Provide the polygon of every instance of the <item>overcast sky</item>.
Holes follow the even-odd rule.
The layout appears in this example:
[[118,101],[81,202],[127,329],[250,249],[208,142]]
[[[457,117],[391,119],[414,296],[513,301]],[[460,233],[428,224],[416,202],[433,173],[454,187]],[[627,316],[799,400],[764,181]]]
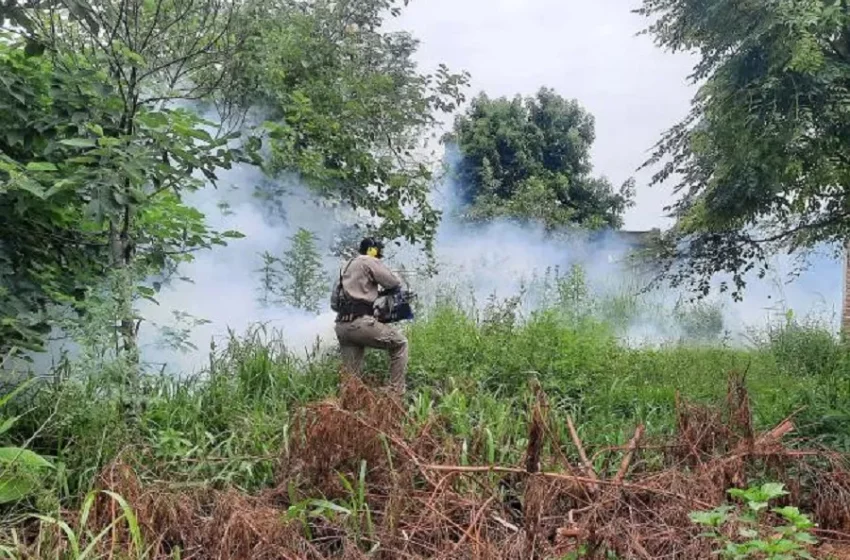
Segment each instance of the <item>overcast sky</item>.
[[442,61],[455,71],[466,70],[471,73],[473,94],[483,90],[491,96],[531,95],[544,84],[566,97],[578,99],[596,118],[596,140],[593,150],[594,172],[607,176],[617,187],[631,175],[637,179],[637,205],[626,214],[625,229],[646,229],[669,225],[669,220],[663,218],[663,208],[670,200],[670,186],[648,188],[649,172],[635,172],[662,133],[687,113],[694,89],[686,79],[694,62],[688,55],[668,53],[655,46],[649,36],[636,37],[647,21],[630,11],[640,5],[639,0],[414,0],[392,27],[406,28],[422,41],[418,58],[423,71],[429,71]]

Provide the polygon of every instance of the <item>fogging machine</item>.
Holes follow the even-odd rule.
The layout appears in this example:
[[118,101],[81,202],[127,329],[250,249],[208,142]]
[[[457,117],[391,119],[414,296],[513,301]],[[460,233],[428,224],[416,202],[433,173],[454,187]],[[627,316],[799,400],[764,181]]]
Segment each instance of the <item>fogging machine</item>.
[[374,308],[375,316],[381,323],[393,323],[405,320],[413,320],[415,316],[412,307],[412,303],[416,297],[415,293],[409,289],[407,280],[402,273],[398,276],[403,280],[404,286],[391,290],[382,290],[374,303]]

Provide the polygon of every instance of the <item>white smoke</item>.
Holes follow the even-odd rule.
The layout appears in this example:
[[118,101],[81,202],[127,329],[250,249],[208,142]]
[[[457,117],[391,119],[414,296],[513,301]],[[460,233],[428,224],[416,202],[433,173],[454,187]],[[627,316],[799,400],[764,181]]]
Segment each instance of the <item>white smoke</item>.
[[[282,334],[291,350],[299,354],[310,350],[316,342],[329,340],[333,334],[333,314],[328,310],[318,315],[290,307],[264,307],[259,300],[261,256],[265,251],[279,257],[288,246],[289,237],[302,228],[310,230],[322,241],[328,242],[336,232],[339,223],[332,210],[319,205],[294,178],[281,182],[287,193],[280,198],[284,214],[270,207],[270,201],[256,196],[258,184],[267,180],[259,169],[241,165],[220,174],[220,187],[202,189],[185,200],[205,213],[209,227],[220,231],[237,230],[245,237],[229,241],[227,246],[199,252],[193,262],[181,266],[178,275],[190,278],[191,282],[176,281],[163,288],[157,296],[158,304],[145,302],[139,310],[145,321],[140,332],[140,342],[145,362],[168,364],[169,370],[189,373],[203,366],[211,343],[220,346],[230,329],[240,336],[254,325],[262,323]],[[210,322],[192,326],[188,341],[199,350],[186,353],[175,352],[162,344],[158,327],[173,324],[175,311]],[[332,270],[335,262],[328,254],[324,254],[326,271]]]
[[[339,259],[331,255],[330,245],[342,228],[357,216],[324,206],[293,176],[271,182],[259,169],[242,164],[220,173],[219,188],[207,187],[186,197],[186,201],[204,213],[211,229],[239,231],[246,237],[229,241],[228,246],[197,252],[194,261],[181,266],[175,277],[188,277],[192,282],[176,280],[164,285],[156,297],[158,304],[143,301],[138,310],[144,319],[140,332],[140,345],[144,362],[177,374],[189,374],[207,367],[211,343],[220,348],[231,330],[239,336],[261,322],[276,331],[290,350],[301,355],[315,348],[328,349],[336,344],[328,298],[324,298],[322,310],[316,314],[286,306],[264,307],[259,299],[261,256],[265,251],[280,257],[290,238],[301,227],[315,233],[329,280],[338,275]],[[432,301],[438,291],[452,291],[465,307],[481,306],[489,297],[510,298],[554,269],[566,272],[573,264],[582,267],[589,287],[597,293],[618,294],[640,287],[621,262],[630,247],[613,231],[596,235],[552,236],[539,227],[499,219],[480,226],[470,226],[455,218],[460,205],[457,186],[449,177],[434,187],[430,201],[445,214],[437,230],[434,253],[438,274],[433,278],[419,272],[427,260],[416,247],[390,245],[387,262],[395,269],[402,269],[412,288],[426,301]],[[823,249],[813,257],[810,267],[791,283],[785,282],[793,265],[790,256],[773,259],[772,274],[761,280],[750,275],[744,301],[736,304],[727,296],[714,296],[711,301],[723,307],[723,322],[733,341],[744,342],[748,328],[762,326],[791,309],[797,316],[814,315],[836,328],[842,291],[842,262]],[[665,290],[640,297],[644,311],[634,316],[622,337],[631,343],[655,343],[683,338],[680,326],[671,320],[670,310],[687,294]],[[179,313],[188,314],[190,320],[182,334],[191,346],[181,351],[163,343],[162,328],[182,326],[176,322]],[[74,344],[66,342],[35,358],[43,372],[64,348],[73,351]],[[273,199],[256,196],[258,185],[272,183],[279,194]],[[534,308],[534,297],[525,300],[524,311]],[[448,151],[449,166],[456,161],[456,153]],[[204,324],[191,323],[192,318],[205,320]]]
[[[307,190],[293,178],[287,180],[288,193],[277,200],[286,213],[283,217],[269,211],[269,202],[254,196],[256,185],[265,180],[257,169],[239,166],[221,176],[226,188],[204,189],[188,200],[206,214],[214,229],[235,229],[245,234],[245,238],[231,241],[228,246],[199,253],[195,261],[182,267],[180,274],[193,278],[193,283],[179,282],[165,288],[158,296],[159,305],[145,304],[141,310],[146,322],[141,332],[145,361],[168,363],[169,371],[190,372],[205,367],[210,341],[223,339],[230,328],[240,334],[256,323],[265,323],[278,329],[290,349],[301,354],[315,345],[328,349],[334,345],[333,315],[325,298],[322,311],[316,315],[289,307],[264,308],[258,301],[260,254],[265,251],[280,256],[289,238],[301,226],[314,232],[325,250],[342,225],[338,215],[316,203]],[[556,267],[565,272],[573,263],[582,266],[591,289],[616,293],[633,283],[621,261],[629,247],[612,231],[590,240],[579,236],[567,239],[550,237],[540,228],[499,220],[477,227],[466,226],[453,217],[458,204],[453,183],[447,181],[434,191],[433,203],[445,212],[434,242],[438,273],[433,279],[417,273],[407,277],[414,290],[427,297],[443,286],[456,289],[461,298],[474,298],[479,305],[492,295],[503,299],[517,294],[534,277]],[[774,275],[764,279],[750,278],[744,301],[736,304],[728,296],[712,298],[723,307],[724,324],[735,340],[742,340],[748,327],[758,327],[790,308],[798,315],[816,314],[835,324],[842,288],[841,262],[822,253],[813,260],[812,266],[792,283],[784,283],[791,266],[790,258],[774,258]],[[643,297],[653,312],[636,317],[625,336],[632,341],[655,342],[682,336],[661,308],[670,309],[682,295],[668,290]],[[190,341],[200,350],[181,353],[157,346],[157,331],[153,324],[168,325],[177,310],[211,321],[190,331]],[[409,246],[388,249],[388,262],[394,269],[414,270],[425,262],[424,256]],[[323,261],[330,278],[338,273],[339,261],[326,250]],[[220,210],[220,202],[227,202],[227,213]]]

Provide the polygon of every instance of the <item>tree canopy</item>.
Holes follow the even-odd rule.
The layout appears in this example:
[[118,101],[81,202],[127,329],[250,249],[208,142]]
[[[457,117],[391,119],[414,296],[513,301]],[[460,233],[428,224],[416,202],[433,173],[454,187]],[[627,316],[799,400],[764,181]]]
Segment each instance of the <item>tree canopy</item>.
[[[850,233],[850,110],[850,5],[840,0],[778,0],[766,3],[743,0],[644,0],[640,13],[653,21],[646,31],[665,49],[696,52],[698,59],[692,78],[701,84],[689,115],[664,135],[647,166],[660,165],[652,184],[673,178],[678,199],[668,208],[676,221],[656,253],[664,265],[662,276],[675,284],[688,284],[707,295],[715,273],[727,273],[733,278],[733,296],[741,297],[747,273],[765,274],[769,257],[782,250],[802,255],[821,244],[843,244]],[[725,282],[720,290],[731,289]]]
[[457,173],[467,218],[486,219],[501,216],[518,219],[540,221],[549,229],[572,224],[588,228],[621,227],[623,211],[632,203],[633,181],[629,180],[616,192],[608,180],[591,175],[590,149],[595,138],[594,118],[574,100],[566,100],[550,89],[541,88],[535,96],[491,99],[483,93],[473,99],[468,110],[457,118],[450,139],[456,143],[460,156]]
[[[220,63],[241,43],[232,19],[240,5],[216,0],[141,2],[137,4],[96,0],[72,5],[73,10],[61,4],[34,10],[23,38],[12,36],[0,46],[0,80],[4,88],[3,129],[0,133],[0,200],[3,253],[15,266],[0,281],[14,302],[2,322],[13,331],[2,346],[39,344],[21,318],[48,312],[51,306],[69,306],[83,313],[86,293],[97,287],[92,280],[103,276],[122,277],[125,288],[116,294],[123,351],[134,360],[139,319],[132,308],[136,297],[151,297],[154,291],[144,280],[191,257],[192,252],[218,244],[238,233],[209,231],[201,213],[181,202],[181,195],[204,185],[199,176],[215,181],[216,171],[244,158],[243,150],[226,146],[233,134],[210,135],[210,125],[193,112],[172,103],[210,96],[227,76]],[[37,333],[45,330],[46,319],[42,316]]]
[[[283,9],[279,18],[262,18],[236,62],[241,80],[234,95],[263,111],[270,155],[265,166],[271,175],[293,171],[328,204],[346,206],[374,217],[373,233],[392,239],[401,237],[412,243],[421,242],[430,249],[439,216],[426,199],[432,185],[432,163],[422,149],[428,136],[436,134],[438,112],[452,112],[464,99],[463,90],[469,78],[465,73],[453,73],[441,64],[434,75],[420,73],[413,59],[419,42],[406,32],[387,32],[383,27],[385,16],[399,13],[395,0],[351,0],[295,3]],[[273,197],[280,193],[273,190],[263,193]]]

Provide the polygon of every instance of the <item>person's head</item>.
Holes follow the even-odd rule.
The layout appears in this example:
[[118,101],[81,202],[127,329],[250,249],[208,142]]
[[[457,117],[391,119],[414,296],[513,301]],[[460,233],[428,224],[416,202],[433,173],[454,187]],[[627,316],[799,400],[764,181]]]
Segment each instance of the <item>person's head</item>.
[[362,255],[367,255],[382,259],[384,244],[379,240],[372,237],[367,237],[362,240],[359,247],[359,253]]

